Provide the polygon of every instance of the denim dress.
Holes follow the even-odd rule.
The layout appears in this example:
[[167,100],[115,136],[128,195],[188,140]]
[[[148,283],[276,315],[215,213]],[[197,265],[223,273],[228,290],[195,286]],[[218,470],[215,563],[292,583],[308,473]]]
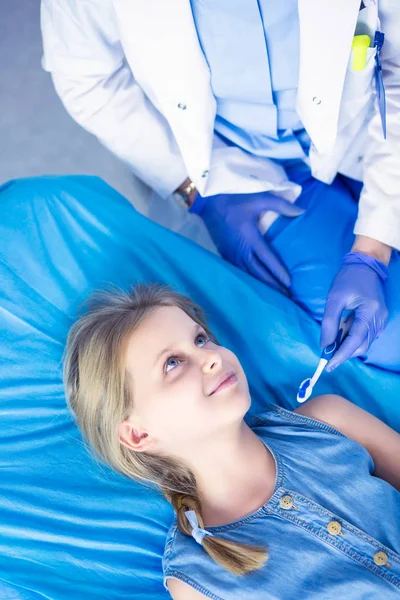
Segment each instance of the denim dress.
[[213,561],[193,537],[182,534],[174,523],[169,530],[163,559],[164,585],[170,577],[181,580],[213,600],[292,600],[306,598],[310,600],[400,600],[400,494],[388,483],[372,475],[374,468],[372,457],[362,446],[328,425],[305,416],[274,406],[256,417],[245,418],[249,425],[265,444],[275,458],[277,471],[274,492],[269,501],[256,511],[228,524],[204,528],[213,534],[228,540],[267,547],[269,558],[263,568],[241,576],[233,575]]

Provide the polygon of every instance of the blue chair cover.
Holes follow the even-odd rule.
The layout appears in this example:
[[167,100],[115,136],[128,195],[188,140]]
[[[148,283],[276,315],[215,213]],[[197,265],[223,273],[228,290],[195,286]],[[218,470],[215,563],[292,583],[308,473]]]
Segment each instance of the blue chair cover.
[[[238,355],[249,379],[254,414],[271,401],[293,409],[299,383],[314,370],[319,354],[319,325],[296,304],[196,244],[148,220],[101,180],[89,177],[48,177],[11,182],[0,188],[0,474],[0,598],[8,600],[135,599],[154,600],[167,597],[162,585],[161,562],[165,536],[173,516],[171,506],[156,492],[147,489],[93,462],[66,408],[61,377],[61,363],[66,336],[81,303],[91,291],[113,283],[125,289],[138,281],[167,283],[189,295],[207,311],[210,325],[222,343]],[[316,393],[334,392],[341,394],[400,430],[400,375],[368,365],[357,359],[346,363],[333,374],[322,376]]]

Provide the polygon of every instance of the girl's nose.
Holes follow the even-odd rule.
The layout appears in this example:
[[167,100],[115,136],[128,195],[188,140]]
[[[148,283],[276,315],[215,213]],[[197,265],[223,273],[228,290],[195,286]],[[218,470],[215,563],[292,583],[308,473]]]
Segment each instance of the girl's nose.
[[222,363],[222,359],[220,355],[217,351],[213,350],[208,352],[207,353],[204,359],[203,364],[203,371],[206,372],[212,371],[212,370],[220,368],[220,367]]

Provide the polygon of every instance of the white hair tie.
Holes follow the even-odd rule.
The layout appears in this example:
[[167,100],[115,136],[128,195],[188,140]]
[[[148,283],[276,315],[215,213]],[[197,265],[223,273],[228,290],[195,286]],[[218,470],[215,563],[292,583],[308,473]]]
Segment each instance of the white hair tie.
[[184,511],[189,522],[192,527],[192,531],[191,533],[196,542],[201,545],[204,537],[208,535],[211,536],[213,534],[199,527],[197,516],[194,510]]

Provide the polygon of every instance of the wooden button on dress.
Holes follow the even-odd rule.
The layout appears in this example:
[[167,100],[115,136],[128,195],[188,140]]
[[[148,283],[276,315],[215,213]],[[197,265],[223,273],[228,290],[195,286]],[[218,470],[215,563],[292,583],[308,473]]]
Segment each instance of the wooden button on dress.
[[335,536],[336,535],[344,535],[341,533],[342,529],[341,525],[338,521],[334,520],[327,525],[327,529],[330,534]]
[[280,505],[283,509],[287,510],[291,509],[294,505],[294,503],[293,498],[289,495],[284,495],[280,500]]
[[375,564],[379,566],[385,566],[388,562],[388,555],[383,551],[379,551],[375,553],[373,559]]

